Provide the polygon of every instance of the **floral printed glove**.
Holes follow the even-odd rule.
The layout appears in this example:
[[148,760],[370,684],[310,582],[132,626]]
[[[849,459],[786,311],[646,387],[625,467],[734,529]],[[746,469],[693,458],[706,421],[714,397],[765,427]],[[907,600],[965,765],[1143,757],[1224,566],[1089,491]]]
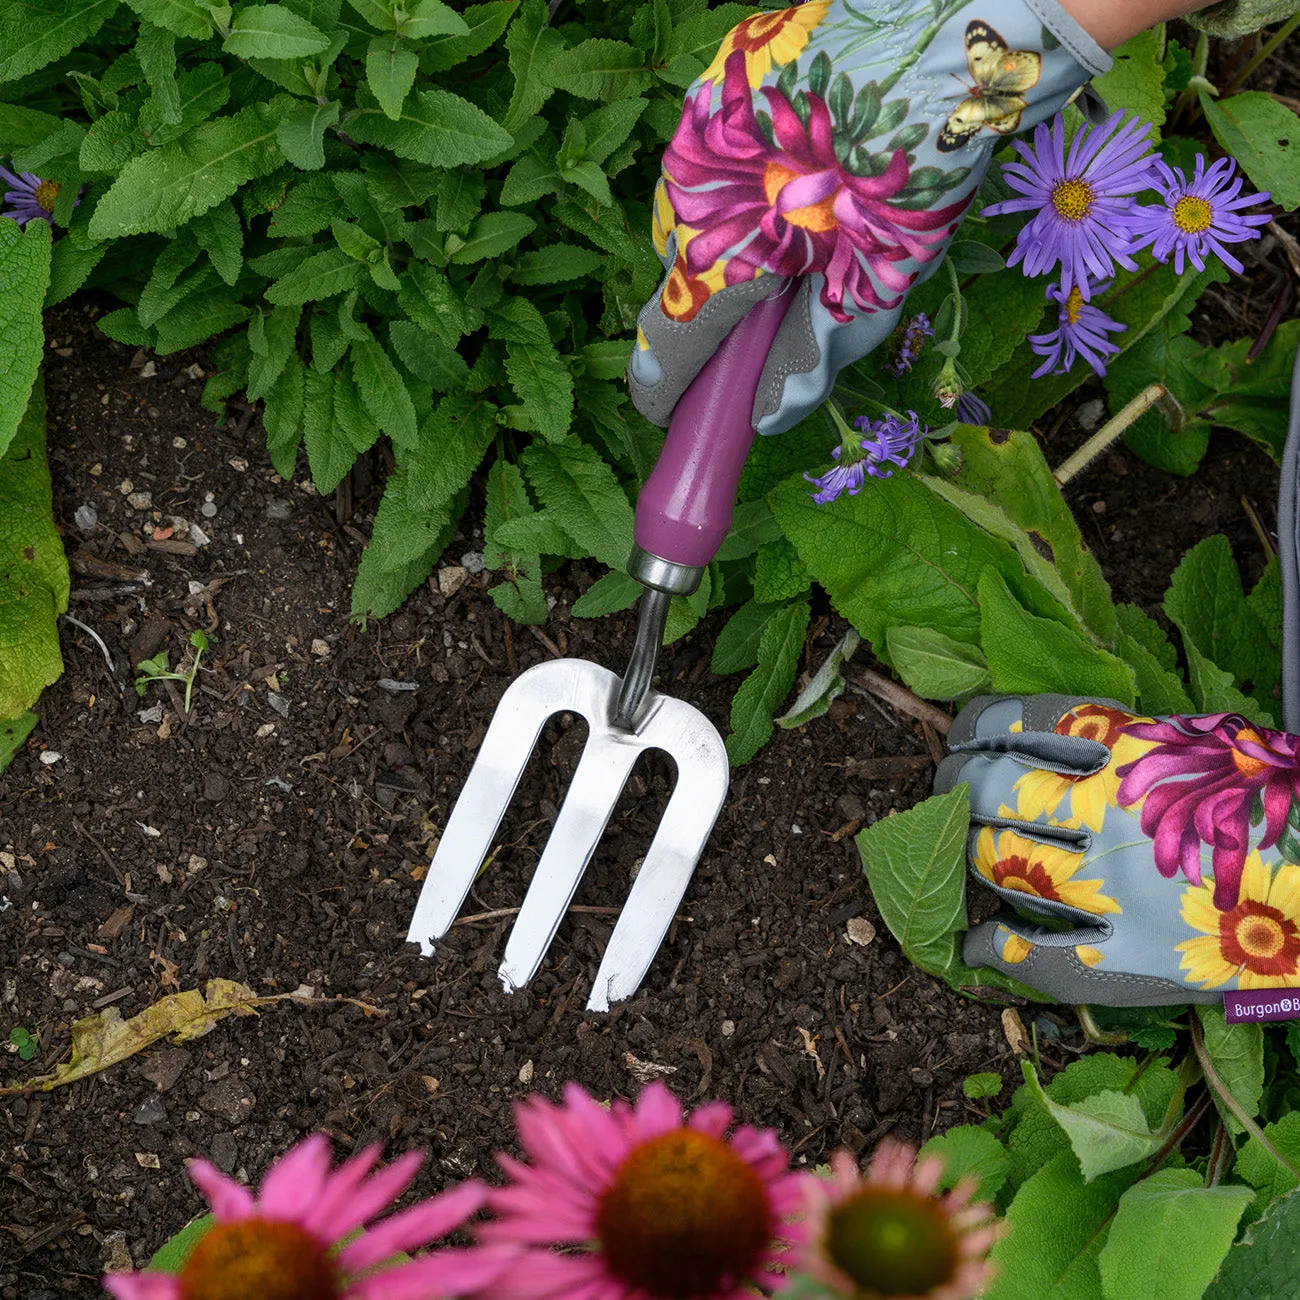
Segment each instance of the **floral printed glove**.
[[970,782],[972,821],[967,855],[973,877],[1009,905],[997,918],[976,925],[965,935],[964,954],[968,965],[993,967],[1063,1002],[1129,1006],[1225,1000],[1230,1018],[1273,1019],[1300,1011],[1300,737],[1255,726],[1239,715],[1141,717],[1112,702],[1045,695],[976,698],[960,712],[948,736],[950,752],[936,775],[937,793]]
[[794,276],[806,277],[770,353],[754,405],[755,426],[761,433],[781,433],[821,405],[842,367],[865,356],[893,332],[910,286],[932,274],[979,186],[994,147],[1006,136],[1053,116],[1093,75],[1108,70],[1111,59],[1055,0],[808,0],[800,6],[747,18],[728,35],[708,69],[688,93],[680,125],[666,151],[655,197],[654,242],[668,275],[642,313],[628,375],[634,402],[651,421],[666,426],[674,405],[716,347],[749,308]]

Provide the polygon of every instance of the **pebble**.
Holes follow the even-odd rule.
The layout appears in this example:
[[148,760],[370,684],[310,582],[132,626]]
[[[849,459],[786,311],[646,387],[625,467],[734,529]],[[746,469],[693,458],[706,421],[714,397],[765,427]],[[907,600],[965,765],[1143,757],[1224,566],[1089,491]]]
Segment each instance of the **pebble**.
[[150,1094],[138,1108],[133,1117],[133,1122],[138,1125],[145,1126],[151,1125],[165,1121],[168,1117],[166,1108],[157,1094]]
[[328,642],[320,638],[316,638],[312,640],[310,648],[313,655],[321,659],[329,659],[331,652]]
[[90,505],[81,505],[75,510],[74,521],[79,530],[89,532],[95,528],[98,522],[98,512]]
[[256,1103],[256,1096],[238,1079],[228,1078],[211,1084],[198,1098],[196,1103],[202,1111],[234,1127],[245,1122],[251,1114]]
[[268,703],[272,709],[283,718],[288,718],[290,712],[291,706],[288,700],[278,693],[270,692],[268,695]]
[[458,566],[446,566],[438,571],[438,588],[444,598],[448,598],[455,594],[468,580],[469,574],[465,567]]
[[1102,399],[1093,399],[1080,405],[1075,413],[1078,424],[1086,431],[1090,432],[1095,430],[1100,425],[1105,413],[1105,405]]
[[39,756],[39,760],[43,765],[50,766],[56,764],[63,758],[60,752],[52,750],[43,750]]
[[208,1154],[214,1164],[225,1173],[232,1173],[238,1159],[238,1148],[234,1136],[227,1132],[219,1132],[213,1135],[208,1145]]
[[142,723],[149,724],[156,724],[161,723],[164,711],[162,703],[155,706],[137,711],[137,717]]
[[212,518],[216,516],[218,512],[215,502],[211,501],[205,501],[200,507],[200,513],[206,518]]
[[484,571],[486,567],[483,553],[479,551],[472,551],[464,554],[460,557],[460,563],[470,575],[475,575]]
[[419,687],[419,683],[412,681],[399,681],[392,679],[382,678],[377,680],[377,685],[386,692],[393,694],[416,691]]
[[209,545],[212,539],[195,524],[189,525],[189,537],[195,546],[202,547]]
[[292,511],[291,503],[283,500],[272,500],[267,503],[265,510],[267,517],[274,520],[285,520],[291,517]]
[[128,504],[134,509],[139,510],[149,510],[152,506],[152,493],[145,491],[132,492],[127,495]]
[[877,931],[874,925],[864,917],[851,917],[847,922],[846,937],[850,943],[860,946],[867,946],[875,939]]
[[729,1019],[723,1019],[721,1026],[721,1033],[723,1037],[731,1037],[735,1032],[736,1026],[734,1021]]

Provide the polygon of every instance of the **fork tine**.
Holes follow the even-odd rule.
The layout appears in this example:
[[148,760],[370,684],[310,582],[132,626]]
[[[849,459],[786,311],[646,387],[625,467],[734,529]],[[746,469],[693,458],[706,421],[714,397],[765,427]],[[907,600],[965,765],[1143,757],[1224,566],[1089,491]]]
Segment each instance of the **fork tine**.
[[723,740],[700,711],[680,700],[665,697],[638,737],[643,748],[665,750],[678,766],[673,792],[607,946],[587,1004],[588,1011],[608,1011],[611,1003],[631,996],[642,982],[672,921],[725,800],[729,784],[729,765]]
[[436,943],[451,926],[487,854],[543,726],[557,712],[573,709],[573,673],[567,670],[574,661],[559,661],[537,665],[520,675],[505,691],[484,737],[469,776],[457,800],[434,855],[408,928],[407,941],[418,943],[424,956],[432,955]]
[[602,730],[595,723],[511,932],[498,973],[508,993],[524,985],[533,977],[564,915],[609,820],[631,768],[644,745],[638,737]]

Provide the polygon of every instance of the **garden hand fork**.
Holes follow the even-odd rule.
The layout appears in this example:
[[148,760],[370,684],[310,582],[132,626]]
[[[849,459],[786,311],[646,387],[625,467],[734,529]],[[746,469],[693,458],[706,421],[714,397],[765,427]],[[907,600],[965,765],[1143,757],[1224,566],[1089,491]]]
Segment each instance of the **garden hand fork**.
[[662,453],[638,498],[629,573],[645,586],[633,650],[624,677],[583,659],[563,659],[538,665],[519,676],[504,693],[433,857],[406,936],[428,957],[453,922],[481,867],[545,721],[561,712],[581,714],[590,728],[586,745],[507,943],[498,973],[507,992],[523,986],[536,972],[587,867],[637,755],[651,749],[667,752],[678,768],[673,792],[604,954],[586,1007],[599,1012],[636,991],[667,931],[727,794],[730,765],[717,729],[698,708],[649,689],[671,597],[693,593],[730,527],[736,489],[753,438],[752,407],[768,352],[797,289],[793,283],[755,305],[721,344],[675,407]]

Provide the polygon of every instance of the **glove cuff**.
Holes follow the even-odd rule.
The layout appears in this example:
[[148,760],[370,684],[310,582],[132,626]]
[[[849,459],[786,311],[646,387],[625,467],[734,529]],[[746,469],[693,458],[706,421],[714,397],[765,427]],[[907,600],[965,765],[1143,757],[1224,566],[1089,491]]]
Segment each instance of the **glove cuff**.
[[1023,0],[1026,6],[1079,65],[1093,76],[1106,74],[1113,66],[1113,59],[1057,0]]

